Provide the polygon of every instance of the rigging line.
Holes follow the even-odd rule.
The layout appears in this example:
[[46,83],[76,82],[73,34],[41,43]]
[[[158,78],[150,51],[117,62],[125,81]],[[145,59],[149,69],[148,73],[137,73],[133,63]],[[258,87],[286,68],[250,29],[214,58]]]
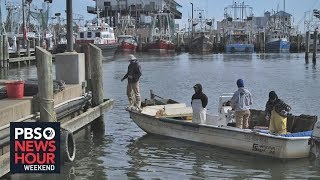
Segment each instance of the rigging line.
[[[315,0],[313,4],[308,10],[308,11],[312,11],[310,10],[314,9],[314,7],[316,7],[320,1],[320,0]],[[304,14],[298,22],[297,25],[300,25],[305,18],[305,16]]]

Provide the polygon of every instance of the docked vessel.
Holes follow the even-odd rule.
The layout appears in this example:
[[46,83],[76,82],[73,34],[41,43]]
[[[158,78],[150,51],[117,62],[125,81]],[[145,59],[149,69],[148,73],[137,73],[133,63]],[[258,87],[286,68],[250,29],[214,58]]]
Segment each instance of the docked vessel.
[[136,51],[138,44],[137,46],[136,36],[135,19],[134,19],[129,15],[125,16],[121,16],[123,17],[119,18],[119,22],[117,28],[117,41],[118,43],[117,52],[132,52],[132,53]]
[[175,50],[175,46],[173,42],[174,30],[174,18],[172,14],[163,12],[155,14],[152,20],[150,27],[150,41],[147,46],[148,51],[163,52],[174,52]]
[[253,18],[252,7],[251,7],[242,3],[233,2],[235,3],[229,6],[224,9],[225,13],[225,17],[222,22],[223,26],[224,36],[226,40],[225,51],[228,53],[234,53],[239,52],[250,53],[254,52],[253,37]]
[[118,42],[119,46],[118,44],[117,52],[135,52],[137,48],[137,43],[135,39],[132,35],[119,35],[117,38]]
[[212,25],[214,24],[214,20],[212,19],[208,19],[204,18],[202,12],[204,12],[200,10],[198,18],[194,19],[191,20],[192,24],[192,36],[190,41],[190,45],[189,49],[191,53],[196,53],[211,52],[213,49],[213,32]]
[[113,55],[118,45],[114,33],[113,28],[111,27],[106,23],[105,23],[103,19],[98,18],[94,21],[90,22],[85,25],[85,27],[80,28],[78,35],[75,42],[81,44],[87,44],[91,43],[95,45],[100,48],[103,52],[103,55]]
[[285,53],[289,52],[291,43],[289,42],[291,23],[291,15],[283,11],[281,11],[276,13],[269,17],[267,28],[267,33],[266,52],[279,53],[285,52],[283,53]]

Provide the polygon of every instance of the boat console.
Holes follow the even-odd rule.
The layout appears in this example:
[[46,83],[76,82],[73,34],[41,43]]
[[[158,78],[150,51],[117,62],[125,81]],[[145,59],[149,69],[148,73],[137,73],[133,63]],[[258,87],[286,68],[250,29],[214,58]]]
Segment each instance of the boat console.
[[225,122],[224,126],[228,125],[232,125],[235,124],[235,120],[234,111],[231,106],[230,101],[233,95],[233,93],[223,93],[219,98],[219,105],[218,109],[219,119],[222,119],[223,122]]

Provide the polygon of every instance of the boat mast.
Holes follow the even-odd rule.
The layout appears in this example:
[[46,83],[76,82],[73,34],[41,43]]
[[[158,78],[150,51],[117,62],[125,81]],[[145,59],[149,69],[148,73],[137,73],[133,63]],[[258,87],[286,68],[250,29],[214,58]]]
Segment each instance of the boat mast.
[[22,0],[22,21],[23,19],[22,26],[22,31],[23,35],[22,46],[24,49],[25,45],[26,35],[25,20],[25,0]]
[[2,9],[1,2],[0,5],[0,35],[2,35],[3,31],[3,27],[2,14],[1,7]]

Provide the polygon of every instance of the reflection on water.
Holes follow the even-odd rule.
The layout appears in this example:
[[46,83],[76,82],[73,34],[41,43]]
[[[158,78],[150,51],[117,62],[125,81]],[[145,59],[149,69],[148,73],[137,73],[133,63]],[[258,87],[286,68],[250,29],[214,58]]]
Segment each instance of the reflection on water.
[[[168,176],[174,179],[183,178],[181,179],[203,178],[236,178],[245,179],[258,178],[277,179],[302,178],[311,176],[320,178],[320,173],[315,170],[312,172],[304,172],[299,168],[304,167],[309,167],[315,165],[312,161],[313,160],[305,159],[297,161],[296,160],[285,162],[278,160],[261,157],[257,157],[217,147],[164,137],[152,135],[145,135],[126,147],[128,147],[127,154],[132,157],[131,163],[132,167],[130,173],[130,177],[141,178],[145,177],[154,178],[161,176],[164,174],[172,174]],[[152,173],[148,177],[146,172]]]
[[[75,162],[66,164],[62,168],[62,175],[50,176],[41,176],[37,179],[45,179],[49,177],[53,179],[149,179],[193,179],[197,178],[210,179],[228,178],[233,179],[316,179],[320,179],[319,162],[305,159],[283,162],[249,155],[239,152],[211,146],[151,135],[147,135],[133,123],[125,109],[128,104],[126,93],[126,82],[120,81],[126,72],[129,62],[126,54],[117,54],[114,60],[103,63],[104,93],[105,98],[111,98],[115,100],[114,108],[104,115],[104,121],[99,121],[92,130],[86,129],[79,133],[80,138],[76,141],[77,153]],[[210,54],[200,55],[183,53],[179,54],[163,54],[162,55],[135,53],[141,64],[142,72],[140,87],[142,99],[149,98],[149,90],[153,89],[159,96],[172,98],[189,105],[193,91],[193,85],[200,82],[209,99],[208,106],[208,113],[217,114],[218,96],[226,92],[233,92],[237,89],[235,81],[239,78],[243,78],[245,86],[249,88],[254,98],[252,108],[263,109],[268,98],[269,91],[273,90],[292,107],[292,114],[312,114],[319,115],[320,83],[318,64],[306,63],[303,54]],[[7,70],[8,79],[24,79],[36,77],[36,68],[34,66]],[[28,178],[24,175],[22,179],[34,179],[34,176]]]
[[254,55],[250,53],[242,53],[240,54],[223,54],[223,60],[226,61],[251,61]]

